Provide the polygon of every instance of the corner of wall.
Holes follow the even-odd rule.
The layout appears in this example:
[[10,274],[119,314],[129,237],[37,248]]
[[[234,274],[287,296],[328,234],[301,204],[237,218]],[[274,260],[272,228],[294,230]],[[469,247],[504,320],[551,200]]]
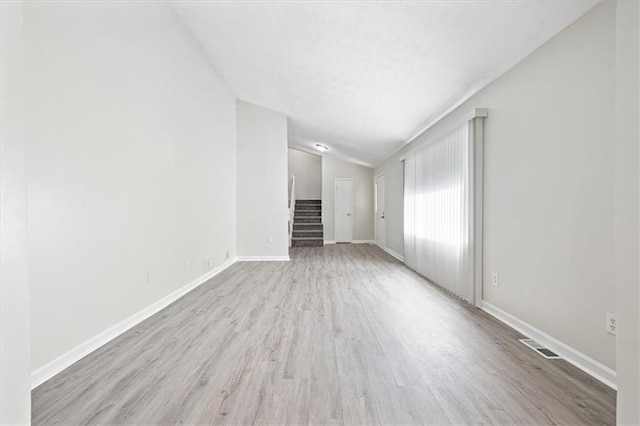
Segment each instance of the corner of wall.
[[29,380],[31,351],[30,332],[30,302],[27,251],[27,182],[26,139],[25,60],[23,29],[23,1],[9,2],[0,2],[0,52],[2,65],[0,69],[1,107],[0,142],[1,146],[0,189],[2,201],[0,205],[0,217],[2,232],[0,242],[0,424],[30,424],[31,404]]

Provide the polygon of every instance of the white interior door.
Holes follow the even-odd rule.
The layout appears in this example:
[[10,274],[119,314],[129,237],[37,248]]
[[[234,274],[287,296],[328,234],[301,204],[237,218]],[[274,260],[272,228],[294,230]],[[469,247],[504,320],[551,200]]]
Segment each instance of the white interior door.
[[385,247],[386,244],[385,239],[385,212],[386,208],[385,195],[385,177],[383,173],[382,175],[376,176],[375,185],[376,204],[375,207],[375,236],[376,244],[381,247]]
[[335,181],[335,238],[336,242],[352,242],[352,178],[337,178]]

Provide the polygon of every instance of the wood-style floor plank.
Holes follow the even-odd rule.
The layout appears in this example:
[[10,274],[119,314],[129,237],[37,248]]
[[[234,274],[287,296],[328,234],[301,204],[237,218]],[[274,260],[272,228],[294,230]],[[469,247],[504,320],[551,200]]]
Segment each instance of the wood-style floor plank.
[[520,334],[420,277],[373,245],[333,245],[320,248],[292,248],[290,262],[239,262],[157,314],[91,354],[32,391],[32,420],[35,425],[68,424],[280,424],[501,424],[615,424],[615,392],[563,360],[546,360],[517,341]]

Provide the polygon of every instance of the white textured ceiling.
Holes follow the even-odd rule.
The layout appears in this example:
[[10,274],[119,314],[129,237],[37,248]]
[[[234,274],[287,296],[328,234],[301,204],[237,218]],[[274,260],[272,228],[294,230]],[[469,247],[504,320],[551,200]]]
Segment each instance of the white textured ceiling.
[[170,4],[204,49],[213,64],[238,98],[289,115],[289,146],[312,147],[316,142],[329,146],[331,154],[374,167],[449,109],[499,76],[594,6],[598,1],[559,1],[336,2],[305,1],[295,2],[223,2],[175,1]]

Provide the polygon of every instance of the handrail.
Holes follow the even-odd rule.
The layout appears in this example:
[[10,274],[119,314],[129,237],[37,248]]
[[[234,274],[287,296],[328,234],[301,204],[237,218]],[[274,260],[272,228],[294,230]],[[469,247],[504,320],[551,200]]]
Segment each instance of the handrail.
[[294,220],[295,204],[295,177],[293,174],[291,177],[291,187],[289,197],[289,224],[288,222],[289,230],[289,247],[293,246],[292,245],[293,225]]

